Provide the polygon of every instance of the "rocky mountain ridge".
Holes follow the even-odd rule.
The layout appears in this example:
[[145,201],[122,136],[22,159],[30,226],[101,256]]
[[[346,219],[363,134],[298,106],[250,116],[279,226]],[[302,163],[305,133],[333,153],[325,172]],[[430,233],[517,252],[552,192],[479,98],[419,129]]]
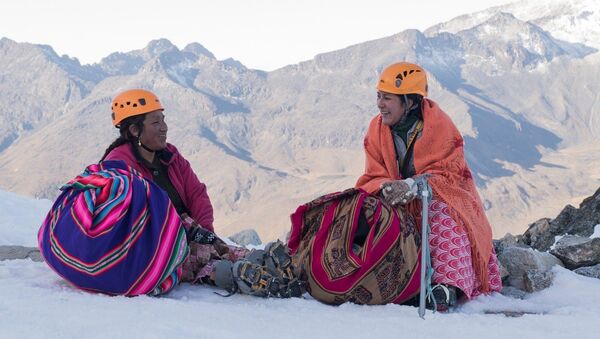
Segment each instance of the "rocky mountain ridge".
[[[430,95],[449,114],[465,137],[466,153],[497,236],[510,231],[518,234],[530,220],[557,212],[564,204],[575,202],[600,184],[599,162],[600,110],[600,41],[591,40],[600,29],[590,24],[600,11],[591,1],[554,1],[536,16],[523,17],[522,8],[530,8],[535,1],[525,1],[454,19],[422,32],[411,30],[316,56],[313,60],[267,72],[248,69],[235,60],[218,60],[200,44],[191,44],[180,50],[166,39],[152,41],[142,50],[112,54],[95,65],[80,65],[76,59],[56,55],[50,47],[20,43],[3,38],[0,47],[0,188],[32,196],[53,198],[59,186],[80,172],[87,164],[97,161],[117,134],[110,123],[109,102],[118,91],[138,86],[155,91],[165,104],[170,140],[189,159],[201,179],[206,182],[216,210],[216,228],[226,234],[254,227],[264,240],[281,237],[289,225],[288,217],[295,207],[320,195],[352,186],[363,168],[362,138],[370,119],[377,113],[373,89],[379,72],[390,63],[405,59],[422,64],[429,73]],[[580,40],[564,34],[557,38],[563,28],[575,33],[577,25],[596,29]],[[589,14],[577,16],[578,9]],[[567,19],[568,27],[558,25]]]

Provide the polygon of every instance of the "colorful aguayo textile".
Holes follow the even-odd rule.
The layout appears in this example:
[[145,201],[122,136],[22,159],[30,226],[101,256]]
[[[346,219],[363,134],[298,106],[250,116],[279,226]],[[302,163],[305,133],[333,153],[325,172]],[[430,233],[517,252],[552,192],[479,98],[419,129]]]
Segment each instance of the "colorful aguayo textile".
[[184,229],[178,215],[165,192],[154,184],[144,179],[134,170],[121,161],[105,161],[98,165],[91,165],[81,174],[61,188],[62,192],[49,212],[38,233],[38,243],[45,262],[62,277],[77,287],[85,290],[110,294],[132,296],[145,294],[156,295],[168,292],[178,283],[181,276],[181,265],[188,253]]
[[[289,243],[295,265],[301,278],[308,282],[308,289],[312,296],[321,301],[330,304],[340,304],[346,302],[365,304],[403,303],[419,293],[420,275],[420,240],[419,231],[410,217],[400,209],[393,209],[383,203],[377,198],[360,189],[349,189],[343,192],[326,195],[299,207],[292,216],[292,228]],[[361,210],[370,228],[363,246],[358,246],[353,242],[358,226]]]

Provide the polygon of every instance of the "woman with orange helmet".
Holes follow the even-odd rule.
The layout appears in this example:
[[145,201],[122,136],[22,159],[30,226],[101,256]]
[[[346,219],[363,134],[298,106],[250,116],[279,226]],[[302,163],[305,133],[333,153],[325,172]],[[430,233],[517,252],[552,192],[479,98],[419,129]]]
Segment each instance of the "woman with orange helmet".
[[86,170],[61,188],[62,192],[41,227],[38,239],[46,263],[65,279],[81,289],[110,294],[133,296],[143,294],[156,295],[168,292],[183,278],[199,265],[190,265],[190,259],[195,249],[190,240],[211,250],[222,249],[223,254],[230,251],[213,233],[213,209],[204,184],[198,180],[189,163],[174,146],[166,142],[168,128],[164,120],[163,107],[157,96],[148,90],[135,89],[126,91],[116,96],[111,104],[113,125],[119,129],[120,135],[108,148],[99,163],[88,166]]
[[359,178],[354,189],[327,195],[299,207],[293,215],[289,245],[307,280],[314,297],[325,302],[338,304],[347,301],[366,304],[401,303],[410,301],[419,291],[418,273],[420,250],[420,237],[416,226],[421,218],[421,201],[415,199],[418,191],[415,184],[425,177],[432,191],[432,199],[428,209],[428,221],[431,228],[429,243],[433,271],[431,305],[442,311],[455,304],[458,290],[469,299],[482,293],[501,290],[502,286],[496,257],[492,244],[492,232],[463,153],[463,139],[451,120],[434,101],[427,98],[428,92],[427,75],[423,68],[413,63],[399,62],[384,68],[377,82],[377,106],[380,112],[371,120],[364,142],[366,160],[364,173]]
[[[166,142],[168,128],[164,118],[164,109],[158,97],[150,91],[139,89],[134,89],[123,92],[116,96],[112,102],[112,121],[114,126],[119,128],[120,136],[109,146],[101,160],[123,160],[127,165],[141,173],[144,178],[155,183],[165,191],[182,219],[189,243],[190,253],[183,265],[182,280],[193,283],[206,282],[217,285],[231,292],[241,291],[248,294],[283,297],[296,296],[301,292],[298,285],[290,284],[291,277],[286,275],[278,265],[271,265],[275,269],[268,272],[258,263],[262,257],[275,257],[277,262],[284,261],[287,255],[281,242],[268,244],[265,251],[252,253],[252,260],[248,261],[245,257],[249,252],[244,248],[228,246],[215,235],[213,227],[213,209],[204,184],[200,182],[188,162],[173,145]],[[267,283],[259,284],[253,280],[257,271]]]
[[456,289],[469,299],[483,292],[500,291],[502,287],[496,256],[493,249],[491,227],[487,219],[470,170],[465,160],[463,138],[447,114],[433,101],[427,98],[428,90],[426,71],[414,63],[400,62],[391,65],[384,69],[377,84],[377,104],[380,114],[373,118],[364,141],[366,159],[365,172],[358,180],[356,186],[374,194],[378,194],[392,206],[400,206],[414,213],[420,219],[420,212],[413,201],[415,197],[414,178],[427,175],[427,180],[432,189],[433,197],[429,209],[431,259],[434,270],[432,280],[438,290],[434,294],[443,294],[438,303],[443,307],[454,303]]
[[164,118],[164,109],[158,97],[152,92],[141,89],[131,89],[118,94],[112,101],[112,124],[119,129],[120,135],[106,150],[101,160],[121,160],[139,172],[147,179],[156,183],[168,193],[170,199],[180,215],[188,215],[205,230],[213,232],[213,209],[205,185],[199,181],[189,163],[172,144],[166,143],[168,128]]
[[89,165],[84,172],[66,184],[39,231],[39,246],[46,263],[70,283],[82,289],[114,295],[136,296],[141,294],[158,295],[170,291],[181,281],[193,283],[209,283],[225,289],[231,293],[240,292],[257,296],[285,298],[302,295],[302,286],[293,275],[290,257],[281,241],[268,244],[264,250],[253,250],[227,245],[215,235],[213,228],[213,209],[204,184],[200,182],[188,162],[173,145],[166,141],[168,128],[165,121],[163,105],[154,93],[139,88],[121,92],[111,103],[113,125],[119,129],[120,135],[108,148],[98,164]]

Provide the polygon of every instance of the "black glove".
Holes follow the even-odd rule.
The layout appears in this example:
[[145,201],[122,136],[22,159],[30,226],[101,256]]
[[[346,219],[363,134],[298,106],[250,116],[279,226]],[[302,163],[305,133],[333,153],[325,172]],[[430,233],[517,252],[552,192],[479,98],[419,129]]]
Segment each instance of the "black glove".
[[191,226],[186,232],[188,242],[195,242],[201,244],[213,244],[217,238],[216,234],[208,230],[201,227],[195,226]]

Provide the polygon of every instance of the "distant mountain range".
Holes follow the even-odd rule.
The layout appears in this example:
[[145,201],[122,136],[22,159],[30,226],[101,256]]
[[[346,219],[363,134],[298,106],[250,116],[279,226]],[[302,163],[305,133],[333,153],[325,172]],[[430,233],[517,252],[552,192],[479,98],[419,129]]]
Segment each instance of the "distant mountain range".
[[255,228],[264,240],[284,236],[295,207],[322,194],[353,186],[364,165],[362,141],[368,122],[377,112],[374,87],[380,71],[386,66],[401,59],[419,63],[429,72],[430,95],[453,119],[465,137],[467,155],[497,237],[507,232],[522,233],[529,223],[542,216],[554,217],[565,204],[577,202],[600,187],[600,29],[600,3],[593,0],[555,0],[551,1],[524,1],[461,16],[423,31],[411,30],[320,55],[311,60],[269,72],[249,69],[234,59],[217,60],[211,52],[196,42],[180,50],[166,39],[152,41],[142,50],[112,54],[94,65],[81,65],[76,59],[58,55],[48,46],[19,43],[3,37],[0,41],[0,189],[31,196],[53,198],[58,193],[56,188],[80,172],[87,164],[97,162],[117,133],[110,123],[110,99],[121,90],[140,86],[155,91],[164,102],[170,139],[190,161],[200,178],[206,182],[216,211],[216,229],[226,235],[247,228]]

